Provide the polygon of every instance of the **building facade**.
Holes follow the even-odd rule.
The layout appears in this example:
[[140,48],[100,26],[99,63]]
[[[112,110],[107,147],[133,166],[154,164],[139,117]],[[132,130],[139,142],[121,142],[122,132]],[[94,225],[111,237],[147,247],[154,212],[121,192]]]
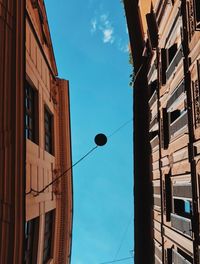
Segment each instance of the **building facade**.
[[133,79],[134,99],[134,162],[135,166],[134,179],[135,185],[134,189],[135,203],[135,263],[173,263],[177,264],[182,263],[200,263],[200,232],[199,228],[200,194],[199,176],[200,172],[200,71],[200,5],[198,0],[174,0],[167,1],[156,0],[152,1],[140,0],[124,0],[125,9],[130,39],[135,74]]
[[[0,19],[1,31],[4,37],[0,39],[1,78],[0,96],[1,100],[1,154],[0,158],[1,178],[1,200],[0,255],[1,263],[70,263],[71,255],[73,208],[73,195],[71,162],[71,146],[69,92],[69,81],[57,78],[58,74],[54,55],[45,7],[43,0],[11,1],[0,1]],[[10,164],[16,164],[16,168]]]

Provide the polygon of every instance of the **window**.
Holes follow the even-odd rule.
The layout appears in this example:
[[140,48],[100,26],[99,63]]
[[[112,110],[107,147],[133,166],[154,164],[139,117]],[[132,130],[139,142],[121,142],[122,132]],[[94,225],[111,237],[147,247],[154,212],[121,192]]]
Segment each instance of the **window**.
[[165,175],[165,179],[164,192],[164,210],[166,217],[166,221],[170,221],[170,218],[172,210],[172,197],[171,186],[171,182],[170,175]]
[[45,135],[45,150],[51,154],[53,154],[53,116],[47,108],[46,106],[44,109],[44,119]]
[[166,84],[166,76],[167,64],[166,49],[162,48],[161,51],[161,81],[162,85]]
[[167,149],[169,144],[169,122],[168,113],[166,108],[163,108],[162,110],[163,118],[161,123],[162,125],[161,130],[162,128],[162,147],[165,149]]
[[38,95],[36,90],[32,88],[32,87],[26,80],[25,90],[26,94],[25,95],[25,105],[26,109],[25,116],[25,123],[26,137],[35,143],[38,143],[38,120],[37,116],[38,112]]
[[192,210],[192,205],[191,201],[187,200],[177,199],[173,199],[174,201],[174,213],[186,218],[191,218]]
[[168,50],[168,65],[171,63],[176,54],[177,50],[177,44],[176,43],[172,45]]
[[158,28],[156,20],[156,17],[154,12],[152,8],[151,13],[148,13],[146,16],[147,23],[148,27],[148,31],[151,44],[152,48],[156,49],[155,48],[158,46]]
[[33,264],[37,263],[37,257],[38,243],[39,225],[39,219],[38,217],[26,222],[25,227],[25,263],[28,264]]
[[43,263],[47,263],[48,261],[52,256],[52,251],[53,233],[53,226],[55,210],[53,210],[45,214],[45,226],[44,239],[43,256]]
[[178,109],[175,110],[171,112],[170,113],[170,123],[172,123],[181,115],[181,111]]

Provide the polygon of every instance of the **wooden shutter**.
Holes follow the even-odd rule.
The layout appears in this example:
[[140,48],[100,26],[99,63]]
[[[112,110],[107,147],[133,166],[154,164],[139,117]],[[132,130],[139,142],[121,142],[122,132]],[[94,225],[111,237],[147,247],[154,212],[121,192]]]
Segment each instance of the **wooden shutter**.
[[166,108],[163,108],[163,132],[162,130],[163,136],[163,148],[166,149],[168,148],[169,142],[169,120],[168,113]]
[[196,30],[200,30],[200,1],[198,0],[193,0],[194,5],[194,9],[195,17]]
[[167,62],[167,58],[166,49],[162,48],[164,49],[161,49],[161,81],[162,85],[166,84],[166,78]]
[[158,27],[157,25],[155,13],[154,14],[153,9],[150,14],[149,12],[146,16],[147,23],[148,27],[148,30],[150,39],[152,48],[155,49],[158,45]]

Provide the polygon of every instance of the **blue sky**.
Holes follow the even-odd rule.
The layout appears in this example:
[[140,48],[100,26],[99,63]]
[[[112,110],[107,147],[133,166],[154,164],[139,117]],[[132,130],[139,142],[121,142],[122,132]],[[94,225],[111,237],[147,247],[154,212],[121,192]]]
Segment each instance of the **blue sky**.
[[[71,121],[73,162],[75,162],[94,146],[94,136],[100,132],[110,135],[113,131],[132,118],[132,91],[129,85],[129,76],[132,70],[129,64],[128,45],[128,37],[123,7],[120,0],[67,0],[47,0],[46,5],[53,44],[58,68],[59,76],[70,81]],[[71,264],[99,264],[104,262],[131,256],[129,251],[133,249],[133,184],[132,123],[128,123],[125,127],[108,139],[107,145],[96,150],[73,170],[74,190],[74,217],[72,259]],[[119,263],[133,263],[132,258]]]

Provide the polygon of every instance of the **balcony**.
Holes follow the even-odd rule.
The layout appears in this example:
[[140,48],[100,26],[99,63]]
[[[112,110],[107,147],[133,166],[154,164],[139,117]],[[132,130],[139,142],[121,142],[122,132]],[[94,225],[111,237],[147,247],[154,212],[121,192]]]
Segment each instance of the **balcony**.
[[167,108],[170,108],[179,97],[184,93],[185,89],[184,82],[182,82],[175,91],[169,99],[167,103]]
[[149,101],[149,107],[151,108],[153,105],[157,100],[157,93],[155,90]]
[[[171,221],[172,227],[176,229],[182,233],[191,237],[192,237],[192,224],[190,219],[171,213]],[[174,263],[178,263],[180,262],[176,262]]]
[[166,72],[166,76],[167,80],[171,77],[172,73],[176,70],[175,69],[183,57],[183,55],[182,46],[180,46],[173,59],[168,67]]
[[188,121],[187,112],[184,112],[181,116],[176,119],[170,126],[170,138],[176,135],[178,131],[179,131],[185,127],[186,125],[187,127]]
[[181,255],[176,251],[173,249],[172,250],[172,263],[175,264],[190,264],[192,263],[187,260]]

